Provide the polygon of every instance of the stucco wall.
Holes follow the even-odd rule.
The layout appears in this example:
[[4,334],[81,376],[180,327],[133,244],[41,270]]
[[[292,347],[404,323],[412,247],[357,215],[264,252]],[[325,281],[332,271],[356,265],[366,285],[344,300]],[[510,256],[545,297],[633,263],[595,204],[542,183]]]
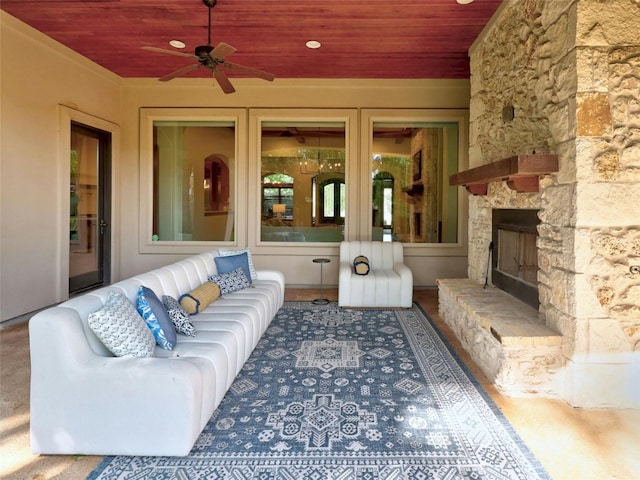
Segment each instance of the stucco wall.
[[[61,272],[68,267],[62,263],[63,254],[68,251],[68,243],[64,244],[64,225],[60,215],[66,208],[66,221],[68,225],[69,170],[58,162],[60,105],[67,105],[72,110],[89,113],[95,117],[118,125],[121,121],[122,86],[119,78],[40,34],[0,10],[0,110],[1,114],[0,151],[0,321],[52,304],[59,300],[64,289],[60,282]],[[65,205],[63,191],[68,201]]]
[[[277,79],[272,83],[251,79],[233,79],[237,92],[226,96],[207,79],[191,80],[177,79],[168,84],[152,79],[129,79],[124,81],[124,124],[137,126],[123,132],[122,177],[131,186],[123,193],[122,204],[133,205],[140,201],[139,180],[139,111],[141,107],[240,107],[250,109],[347,109],[356,112],[362,109],[417,109],[458,109],[465,115],[469,100],[469,85],[468,81],[432,80],[389,81],[385,80],[305,80]],[[298,286],[319,284],[319,269],[313,269],[312,257],[326,256],[334,260],[324,267],[324,285],[338,285],[338,247],[332,246],[291,248],[261,247],[256,250],[255,260],[258,267],[283,270],[288,284]],[[434,286],[436,277],[449,276],[460,277],[466,275],[466,252],[448,253],[456,247],[449,245],[434,249],[431,254],[410,256],[408,263],[414,273],[415,284],[419,286]],[[168,253],[164,255],[138,254],[138,244],[130,241],[130,236],[139,231],[138,210],[122,211],[123,232],[127,232],[127,240],[122,240],[122,276],[127,276],[165,263],[179,256]],[[353,171],[367,179],[370,167],[364,151],[365,143],[359,135],[360,125],[354,124],[349,127],[358,138],[356,155],[349,158],[358,164]],[[248,179],[240,180],[251,182],[257,168],[257,139],[249,137],[249,144],[241,146],[248,149]],[[248,226],[250,243],[252,229],[261,223],[250,211],[247,216],[237,220]],[[357,187],[359,205],[369,205],[368,190]],[[360,218],[350,217],[350,232],[358,232]],[[466,150],[460,155],[463,165],[467,163]],[[461,231],[458,238],[466,240],[466,231]]]
[[[376,80],[297,80],[277,79],[272,83],[251,79],[233,79],[237,92],[226,96],[208,79],[176,79],[166,84],[153,79],[121,79],[58,44],[5,13],[0,11],[1,63],[0,97],[2,118],[1,138],[0,213],[1,238],[0,255],[0,322],[66,299],[65,221],[68,224],[68,180],[65,176],[68,167],[59,150],[62,138],[59,119],[60,105],[67,105],[69,110],[119,127],[119,141],[114,156],[112,239],[113,257],[112,280],[118,280],[185,257],[184,251],[141,254],[138,241],[140,229],[140,107],[218,107],[280,109],[299,108],[384,109],[458,109],[465,117],[469,103],[469,81],[417,80],[398,81]],[[310,260],[317,255],[337,257],[337,246],[320,248],[264,250],[256,256],[258,267],[284,270],[288,285],[315,285],[319,283],[319,271]],[[461,246],[445,246],[426,256],[416,255],[408,259],[417,285],[435,285],[435,278],[464,276],[466,268],[466,232],[460,231]],[[249,168],[257,169],[255,142],[241,147]],[[325,284],[337,284],[337,262],[333,260],[324,271]],[[359,145],[355,155],[357,162],[368,163]],[[367,191],[363,189],[356,198],[368,205]],[[247,195],[248,179],[240,178],[242,194]],[[354,217],[351,231],[358,232],[361,226]],[[37,64],[24,52],[37,52]],[[246,216],[237,220],[247,229],[249,224]],[[460,155],[463,165],[467,163],[465,147]],[[353,125],[355,135],[360,135],[358,125]]]

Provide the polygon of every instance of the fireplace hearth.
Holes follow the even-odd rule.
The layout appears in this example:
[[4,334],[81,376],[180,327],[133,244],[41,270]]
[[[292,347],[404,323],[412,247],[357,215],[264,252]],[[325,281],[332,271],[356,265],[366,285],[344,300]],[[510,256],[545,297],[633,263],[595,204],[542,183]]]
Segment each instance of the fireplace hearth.
[[539,309],[539,302],[537,280],[538,265],[537,260],[537,226],[539,222],[537,214],[538,210],[520,209],[493,209],[492,214],[492,225],[491,278],[493,285],[505,291],[520,300],[536,309]]

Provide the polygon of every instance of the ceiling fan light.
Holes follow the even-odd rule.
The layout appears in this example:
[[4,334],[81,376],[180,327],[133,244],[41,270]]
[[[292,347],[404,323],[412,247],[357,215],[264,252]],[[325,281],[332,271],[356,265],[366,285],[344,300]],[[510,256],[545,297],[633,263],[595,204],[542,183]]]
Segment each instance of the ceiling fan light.
[[168,42],[172,47],[182,49],[186,47],[186,44],[183,42],[179,40],[172,40]]
[[317,49],[321,47],[321,43],[318,41],[314,40],[310,40],[306,42],[306,47],[312,49]]
[[466,5],[471,3],[475,0],[456,0],[457,3],[462,5]]

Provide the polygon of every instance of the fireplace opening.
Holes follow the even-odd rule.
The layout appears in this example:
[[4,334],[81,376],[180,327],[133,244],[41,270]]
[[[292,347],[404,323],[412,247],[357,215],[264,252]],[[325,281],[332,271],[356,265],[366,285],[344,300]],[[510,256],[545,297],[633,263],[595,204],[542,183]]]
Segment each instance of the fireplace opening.
[[533,307],[538,309],[539,303],[537,281],[538,259],[536,241],[538,236],[537,229],[539,222],[537,215],[537,210],[519,209],[494,209],[492,213],[492,273],[491,278],[494,285]]

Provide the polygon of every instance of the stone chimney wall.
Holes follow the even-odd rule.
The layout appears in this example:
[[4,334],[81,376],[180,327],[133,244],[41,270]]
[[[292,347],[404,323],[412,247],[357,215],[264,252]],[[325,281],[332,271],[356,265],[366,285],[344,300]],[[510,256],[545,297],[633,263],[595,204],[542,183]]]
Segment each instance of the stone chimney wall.
[[507,0],[471,49],[470,168],[515,155],[530,153],[555,153],[559,155],[560,171],[541,179],[539,193],[515,193],[502,182],[491,183],[487,196],[471,196],[469,203],[469,278],[482,284],[485,278],[491,232],[491,208],[539,208],[539,256],[540,320],[563,336],[563,353],[567,361],[565,393],[568,403],[582,407],[640,407],[640,390],[636,384],[640,371],[640,136],[640,0]]

